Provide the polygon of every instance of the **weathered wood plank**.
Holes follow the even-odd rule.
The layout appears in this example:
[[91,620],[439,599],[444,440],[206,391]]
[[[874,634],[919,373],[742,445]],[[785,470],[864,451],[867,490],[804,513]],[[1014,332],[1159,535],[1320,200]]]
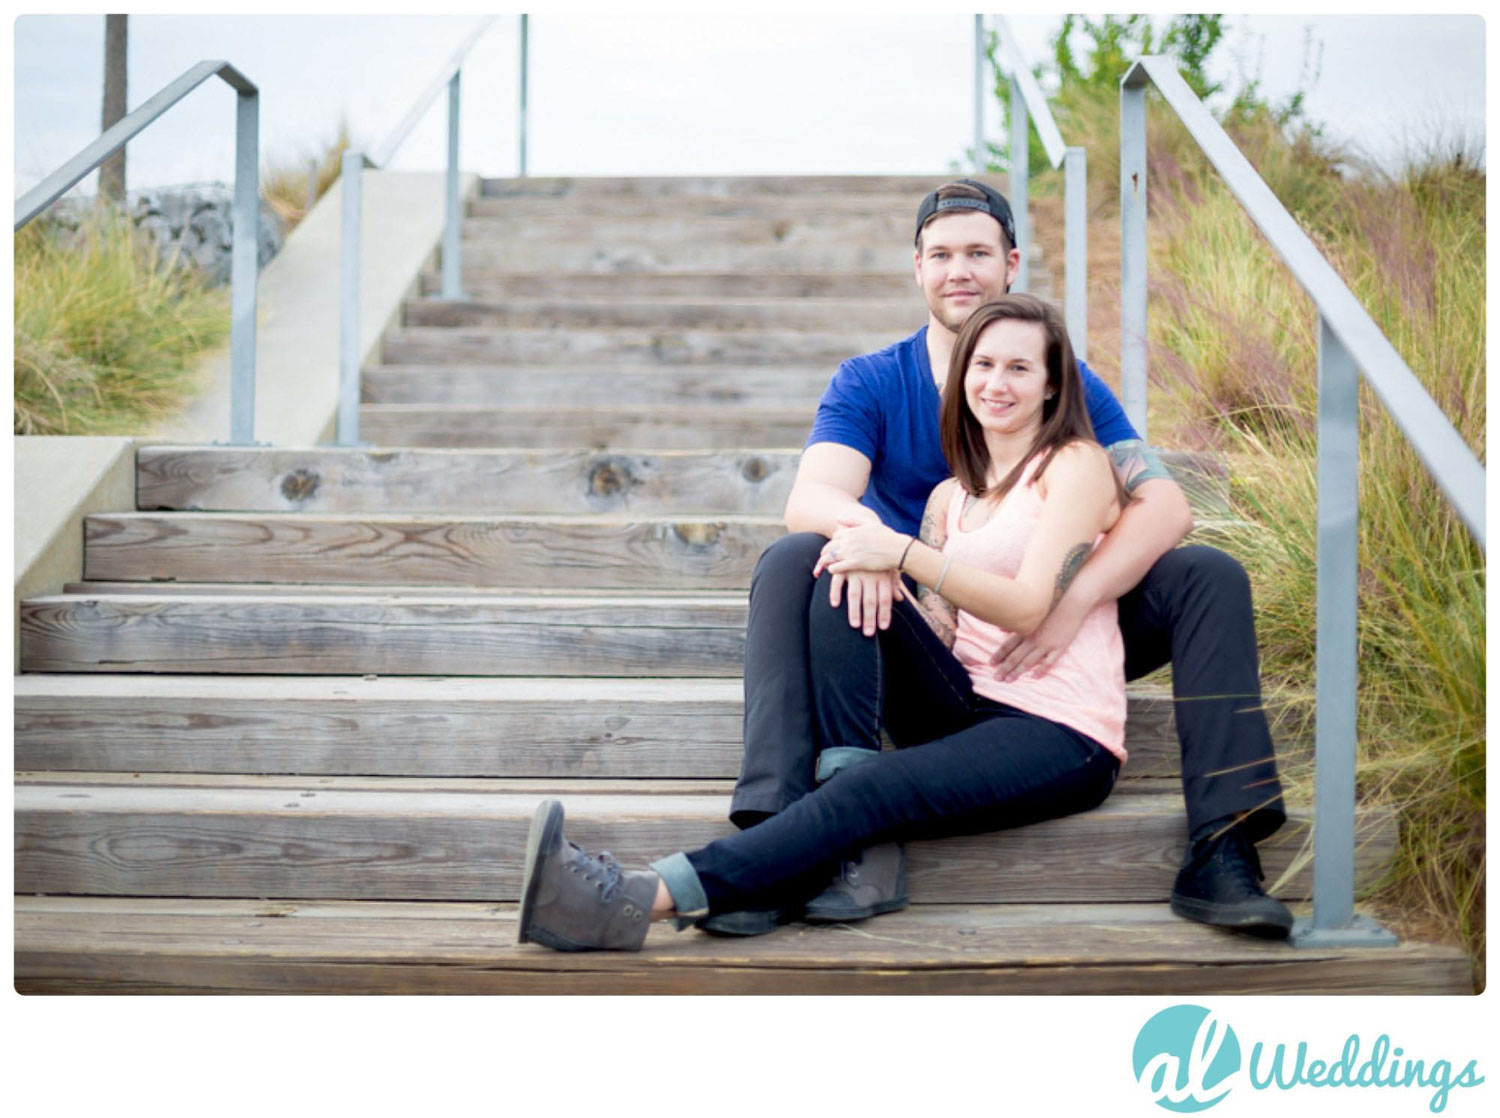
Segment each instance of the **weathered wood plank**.
[[743,663],[745,605],[742,599],[591,599],[503,597],[338,597],[184,596],[140,594],[114,596],[37,598],[21,604],[20,666],[23,671],[121,671],[287,674],[662,676],[735,677]]
[[[481,198],[587,198],[592,206],[612,203],[616,198],[747,197],[802,198],[802,204],[819,204],[829,195],[908,195],[914,218],[916,206],[922,196],[951,179],[950,173],[936,172],[930,175],[812,175],[654,176],[597,176],[490,178],[481,180]],[[983,176],[982,180],[1005,192],[1006,176]]]
[[532,214],[520,221],[513,215],[471,214],[462,221],[461,234],[467,247],[487,255],[507,254],[517,246],[543,245],[552,247],[640,244],[660,252],[709,242],[735,246],[764,245],[790,248],[817,247],[836,243],[867,242],[893,254],[906,248],[909,260],[918,198],[905,207],[880,206],[853,213],[819,211],[813,214],[789,205],[776,214],[744,215],[678,213],[668,206],[653,214],[593,213],[582,219],[578,213]]
[[[172,583],[169,589],[173,595],[264,598],[347,597],[367,598],[376,593],[382,600],[429,599],[465,599],[477,597],[497,597],[509,600],[518,596],[539,601],[563,598],[598,600],[618,598],[620,592],[605,588],[580,587],[564,589],[545,587],[504,588],[415,586],[392,587],[374,591],[368,586],[330,584],[302,585],[206,583]],[[151,583],[107,581],[81,581],[65,584],[62,594],[89,597],[159,593],[164,587]],[[684,590],[667,593],[642,590],[630,595],[638,602],[723,600],[723,591]]]
[[[890,330],[851,330],[808,332],[793,329],[719,330],[627,327],[587,330],[451,328],[415,326],[388,331],[382,342],[383,361],[395,364],[551,363],[598,366],[603,371],[623,367],[647,367],[720,363],[732,365],[826,364],[830,372],[844,359],[878,349],[894,340]],[[593,394],[604,402],[612,399],[609,382],[603,378],[595,386]]]
[[[378,451],[350,448],[141,447],[137,453],[137,504],[142,510],[169,509],[224,512],[417,513],[495,514],[626,513],[642,517],[694,513],[717,516],[781,515],[801,455],[792,449],[616,451],[428,448]],[[1194,500],[1196,511],[1212,513],[1224,498],[1225,481],[1210,458],[1164,451],[1163,460]]]
[[[910,268],[912,257],[911,233],[874,240],[858,236],[789,242],[743,243],[708,239],[658,243],[643,234],[621,241],[557,242],[503,239],[492,242],[494,250],[503,255],[507,265],[521,271],[540,271],[552,266],[561,271],[625,274],[656,270],[670,272],[782,272],[804,270],[815,272],[901,270]],[[483,243],[470,236],[467,241],[477,247]]]
[[709,511],[715,516],[781,515],[800,455],[790,450],[611,452],[584,450],[469,450],[255,449],[220,447],[142,447],[138,452],[138,507],[147,510],[168,508],[210,511],[280,511],[396,514],[434,512],[484,514],[623,513],[652,516]]
[[570,956],[514,944],[515,906],[460,904],[388,905],[44,898],[16,899],[16,980],[22,992],[126,992],[191,988],[263,992],[470,993],[917,993],[1101,993],[1276,992],[1471,993],[1467,961],[1457,948],[1411,944],[1380,950],[1301,949],[1221,933],[1163,915],[1162,905],[918,906],[858,928],[793,925],[755,941],[734,942],[654,927],[643,953]]
[[827,387],[838,363],[833,361],[811,366],[791,363],[777,365],[621,367],[602,370],[537,363],[531,366],[445,364],[436,366],[386,364],[367,367],[361,377],[365,403],[472,405],[530,407],[569,407],[600,392],[605,384],[611,404],[631,407],[705,405],[731,410],[743,407],[806,407],[811,411]]
[[[791,272],[666,272],[606,273],[503,270],[494,263],[467,254],[462,265],[463,290],[475,298],[490,299],[516,297],[547,298],[640,298],[913,298],[913,284],[909,268],[866,271],[815,272],[803,270]],[[442,289],[441,274],[435,271],[423,273],[421,286],[424,295],[439,295]]]
[[[613,220],[624,218],[659,218],[666,214],[697,219],[806,217],[811,212],[807,204],[774,194],[742,194],[734,195],[678,195],[665,204],[659,197],[620,195],[608,199],[608,216]],[[471,218],[497,218],[509,220],[568,218],[587,225],[599,208],[595,201],[583,206],[576,198],[513,195],[503,198],[480,196],[468,201],[467,212]],[[859,192],[831,193],[816,200],[816,212],[826,214],[898,218],[911,225],[921,196],[895,192]]]
[[898,298],[870,299],[836,298],[803,298],[736,300],[698,298],[641,300],[605,299],[541,299],[537,297],[481,299],[471,294],[466,300],[408,299],[403,306],[404,326],[506,329],[622,329],[735,330],[792,329],[825,331],[884,330],[893,338],[908,335],[923,323],[926,311],[914,290],[903,290]]
[[[183,786],[144,775],[110,782],[34,783],[20,776],[15,793],[15,887],[17,892],[166,896],[515,900],[529,819],[544,793],[512,791],[501,781],[488,793],[467,782],[451,791],[367,778],[356,791],[331,777],[296,782],[277,778],[196,776]],[[1114,796],[1096,811],[994,834],[909,844],[909,886],[915,903],[1166,901],[1186,837],[1180,796],[1141,794]],[[590,849],[611,849],[625,864],[641,864],[675,850],[690,850],[730,833],[727,796],[587,793],[585,781],[576,794],[564,794],[571,838]],[[1311,867],[1295,857],[1308,836],[1309,815],[1294,810],[1287,826],[1260,847],[1270,886],[1285,898],[1306,897],[1311,883]],[[1366,885],[1386,866],[1395,847],[1396,819],[1386,811],[1362,811],[1358,820],[1358,880]]]
[[[15,679],[15,767],[28,770],[492,777],[736,777],[742,756],[742,681],[508,678],[180,677],[23,675]],[[1178,764],[1170,696],[1157,687],[1131,689],[1126,743],[1131,758],[1122,774],[1122,789],[1138,779],[1176,776]]]
[[622,591],[645,588],[730,590],[747,588],[758,555],[786,532],[777,518],[630,520],[617,517],[403,518],[297,514],[178,513],[97,515],[85,519],[85,577],[92,580],[191,581],[398,585],[602,587]]
[[552,407],[541,408],[364,404],[360,414],[361,436],[378,445],[392,447],[592,448],[598,450],[733,450],[745,447],[777,447],[800,451],[809,434],[815,409],[810,402],[799,406],[775,408],[747,408],[709,405],[689,406],[621,405],[602,411],[596,408]]

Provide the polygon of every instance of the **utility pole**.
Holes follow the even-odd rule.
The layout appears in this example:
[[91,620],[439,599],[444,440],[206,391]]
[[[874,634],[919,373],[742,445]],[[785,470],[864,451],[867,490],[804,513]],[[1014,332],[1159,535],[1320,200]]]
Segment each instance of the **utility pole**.
[[[106,15],[104,62],[103,101],[101,124],[101,131],[106,131],[126,115],[127,85],[127,15]],[[123,145],[100,165],[99,180],[99,199],[122,203],[125,197],[126,153]]]

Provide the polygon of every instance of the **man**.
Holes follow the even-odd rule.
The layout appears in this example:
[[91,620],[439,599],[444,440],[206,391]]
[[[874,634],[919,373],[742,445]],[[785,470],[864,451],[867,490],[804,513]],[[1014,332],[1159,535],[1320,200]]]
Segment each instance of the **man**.
[[[957,180],[927,195],[918,209],[915,278],[929,310],[928,324],[907,340],[843,364],[822,399],[786,508],[788,534],[763,553],[752,581],[745,669],[745,758],[731,806],[731,820],[742,829],[778,812],[832,774],[819,752],[850,753],[817,738],[810,695],[821,666],[809,656],[808,617],[812,609],[845,608],[850,624],[870,636],[889,627],[893,609],[914,609],[893,572],[834,578],[830,599],[814,601],[812,571],[824,545],[842,523],[882,522],[912,535],[932,488],[950,474],[938,442],[939,395],[958,330],[977,307],[1007,291],[1021,260],[1009,204],[994,189],[973,180]],[[1044,624],[1027,638],[1015,638],[995,655],[998,678],[1045,672],[1095,603],[1117,597],[1129,679],[1172,662],[1189,834],[1187,851],[1172,892],[1172,909],[1185,917],[1269,937],[1286,936],[1291,913],[1263,891],[1255,843],[1277,830],[1285,818],[1269,730],[1262,712],[1249,582],[1238,562],[1211,547],[1176,547],[1193,525],[1184,494],[1131,427],[1109,388],[1081,363],[1095,435],[1109,449],[1133,502],[1073,579]],[[846,863],[843,879],[815,902],[821,918],[845,910],[851,919],[904,904],[904,864],[878,846]],[[703,930],[724,935],[760,935],[802,913],[782,910],[720,914],[702,923]],[[886,729],[897,742],[922,741],[921,727],[888,723]]]

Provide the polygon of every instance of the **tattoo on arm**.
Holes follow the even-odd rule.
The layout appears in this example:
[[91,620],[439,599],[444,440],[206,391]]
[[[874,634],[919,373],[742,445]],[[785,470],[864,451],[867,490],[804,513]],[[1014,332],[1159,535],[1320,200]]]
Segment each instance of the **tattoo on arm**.
[[952,606],[943,598],[924,588],[919,591],[919,597],[915,607],[944,645],[951,649],[956,639],[956,618]]
[[1053,608],[1060,601],[1086,559],[1092,550],[1092,545],[1080,543],[1068,551],[1063,560],[1056,582],[1052,604]]
[[[956,614],[952,605],[925,585],[919,585],[916,606],[918,611],[939,638],[950,649],[956,640]],[[941,549],[946,537],[945,511],[935,499],[929,499],[921,521],[918,538],[925,544],[936,549]]]
[[1171,474],[1157,456],[1142,439],[1129,439],[1111,444],[1107,449],[1127,494],[1133,495],[1135,491],[1143,482],[1156,478],[1171,478]]

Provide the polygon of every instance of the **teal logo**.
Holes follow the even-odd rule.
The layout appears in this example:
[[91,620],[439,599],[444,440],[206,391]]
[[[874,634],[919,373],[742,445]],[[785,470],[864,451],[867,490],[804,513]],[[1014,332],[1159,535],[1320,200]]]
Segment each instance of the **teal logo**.
[[1240,1045],[1233,1030],[1203,1006],[1179,1005],[1163,1010],[1149,1019],[1138,1033],[1133,1050],[1133,1067],[1137,1080],[1159,1106],[1176,1113],[1196,1113],[1219,1103],[1228,1093],[1242,1064]]
[[1428,1091],[1427,1108],[1433,1113],[1443,1113],[1454,1090],[1478,1087],[1486,1081],[1473,1058],[1461,1064],[1449,1059],[1410,1054],[1383,1032],[1367,1048],[1358,1034],[1348,1034],[1338,1054],[1320,1053],[1308,1040],[1270,1042],[1254,1038],[1247,1058],[1233,1029],[1207,1008],[1183,1003],[1158,1012],[1142,1026],[1135,1041],[1131,1059],[1137,1081],[1160,1107],[1178,1113],[1193,1114],[1215,1106],[1237,1085],[1254,1091],[1318,1089],[1412,1089]]

